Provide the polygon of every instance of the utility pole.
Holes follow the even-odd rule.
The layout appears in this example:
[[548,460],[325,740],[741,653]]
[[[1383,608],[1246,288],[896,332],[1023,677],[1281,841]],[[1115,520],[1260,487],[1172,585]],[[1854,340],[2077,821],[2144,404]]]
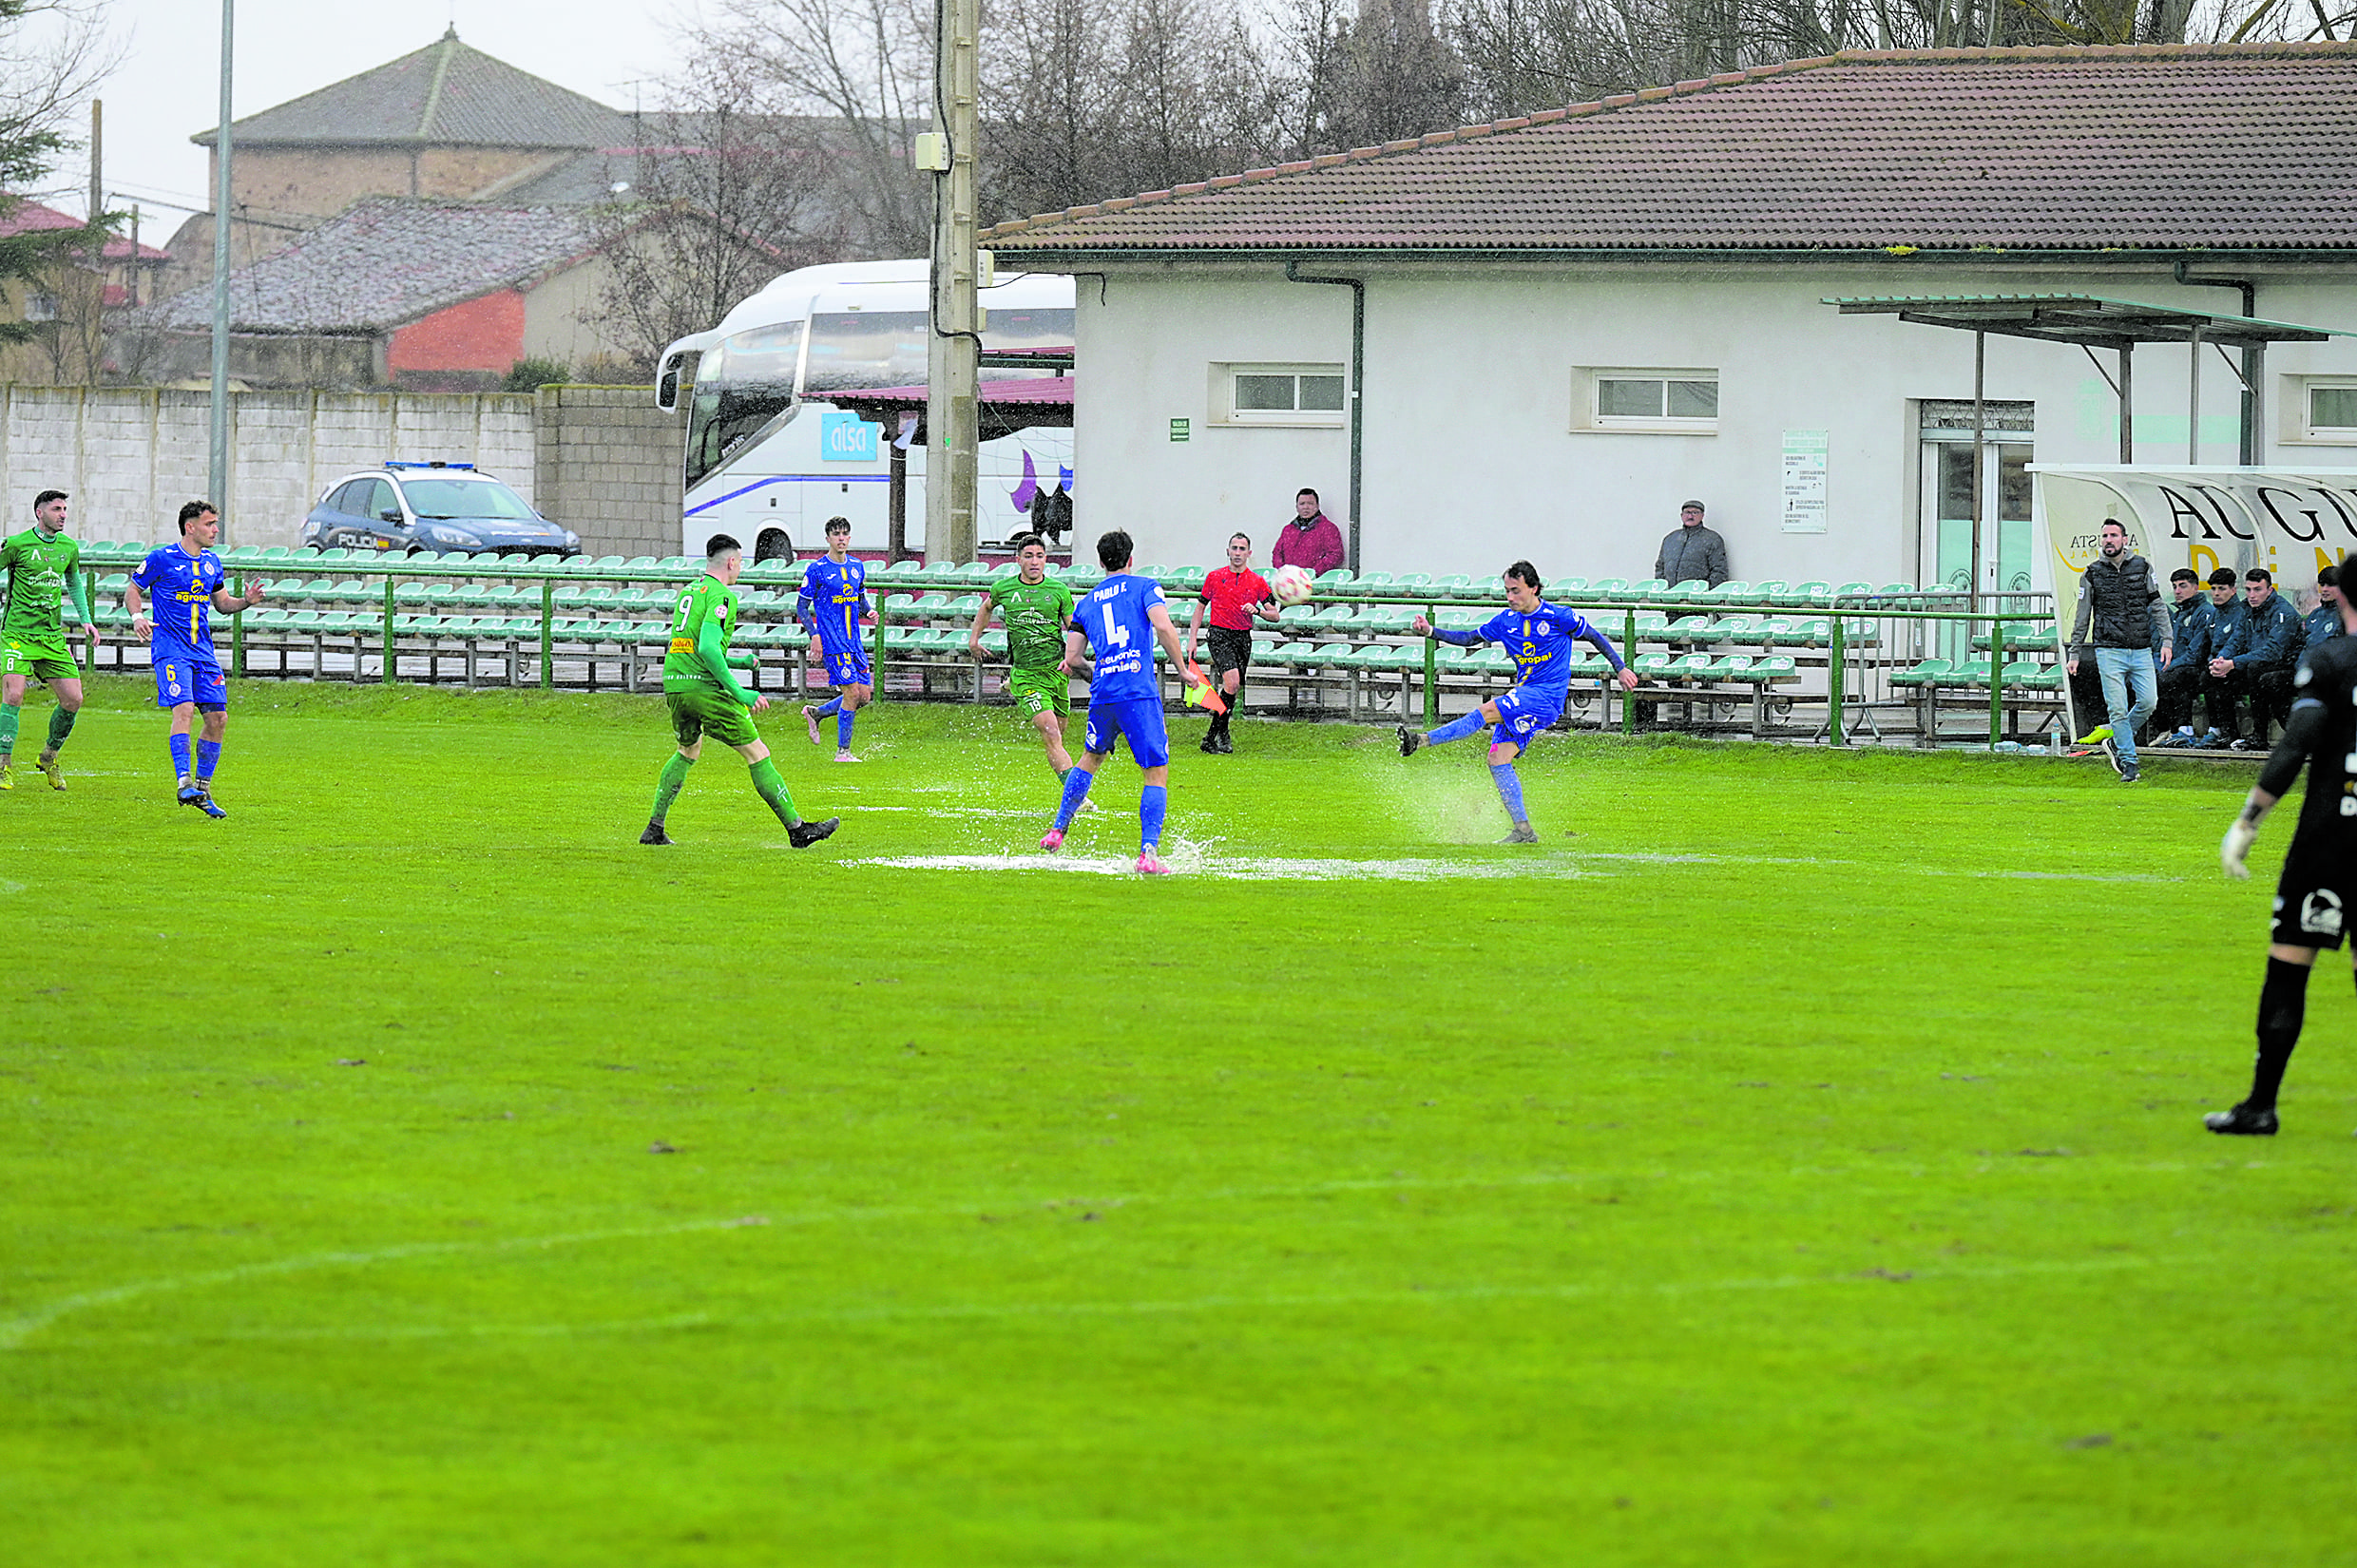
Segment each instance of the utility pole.
[[232,146],[232,75],[235,0],[220,0],[221,33],[219,67],[219,105],[215,167],[209,455],[207,500],[220,509],[225,536],[231,525],[230,500],[227,493],[229,475],[228,361],[230,309],[229,284]]
[[89,223],[97,223],[104,211],[104,186],[102,175],[103,150],[103,101],[93,99],[90,107],[90,127],[88,170],[89,180],[86,219]]
[[932,239],[927,437],[926,538],[928,558],[961,563],[974,559],[977,548],[976,517],[980,318],[977,297],[976,196],[979,0],[943,0],[935,60],[935,209]]

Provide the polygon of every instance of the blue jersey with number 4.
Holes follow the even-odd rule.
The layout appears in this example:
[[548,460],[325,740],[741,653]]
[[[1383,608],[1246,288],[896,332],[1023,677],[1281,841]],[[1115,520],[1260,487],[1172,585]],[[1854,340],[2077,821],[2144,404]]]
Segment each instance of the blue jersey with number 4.
[[798,619],[816,632],[826,652],[853,652],[861,646],[859,624],[868,608],[864,592],[865,562],[851,556],[839,564],[825,556],[808,563],[797,605]]
[[176,544],[152,550],[130,579],[151,602],[148,607],[152,621],[155,656],[159,659],[176,654],[188,659],[210,661],[217,659],[208,621],[213,595],[224,585],[226,571],[219,556],[209,549],[192,557]]
[[1159,688],[1153,662],[1157,636],[1148,612],[1167,601],[1155,580],[1128,573],[1108,577],[1082,600],[1070,624],[1088,639],[1095,666],[1090,692],[1091,703],[1136,699],[1159,699]]

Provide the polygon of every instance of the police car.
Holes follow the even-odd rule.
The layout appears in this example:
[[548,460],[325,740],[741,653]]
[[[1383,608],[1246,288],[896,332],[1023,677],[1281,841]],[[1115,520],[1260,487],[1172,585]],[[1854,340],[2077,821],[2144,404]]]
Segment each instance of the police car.
[[543,554],[576,555],[582,547],[578,535],[546,520],[506,484],[463,463],[390,461],[378,468],[347,475],[332,484],[305,518],[300,540],[308,547],[529,555]]

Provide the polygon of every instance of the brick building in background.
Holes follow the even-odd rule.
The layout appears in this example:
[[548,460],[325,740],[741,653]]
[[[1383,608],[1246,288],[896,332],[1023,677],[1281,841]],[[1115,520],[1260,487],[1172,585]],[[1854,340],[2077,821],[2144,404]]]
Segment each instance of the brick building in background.
[[[44,386],[89,382],[113,317],[129,305],[156,297],[170,258],[163,250],[118,236],[106,240],[99,257],[86,255],[55,262],[35,281],[0,277],[0,320],[28,323],[34,333],[27,341],[0,345],[0,381]],[[0,239],[29,232],[82,229],[82,220],[36,201],[0,196]]]

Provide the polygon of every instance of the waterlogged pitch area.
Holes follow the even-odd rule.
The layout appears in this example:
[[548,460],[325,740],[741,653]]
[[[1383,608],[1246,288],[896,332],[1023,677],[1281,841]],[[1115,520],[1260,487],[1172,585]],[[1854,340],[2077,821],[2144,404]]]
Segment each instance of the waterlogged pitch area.
[[783,713],[764,721],[804,812],[845,818],[835,839],[798,853],[717,747],[671,813],[672,850],[635,844],[668,741],[657,699],[239,687],[213,823],[170,803],[161,720],[129,684],[99,684],[54,795],[26,768],[1,804],[0,1537],[22,1564],[1305,1564],[2347,1563],[2357,1245],[2357,1011],[2342,960],[2320,971],[2275,1140],[2213,1138],[2198,1120],[2245,1088],[2266,909],[2291,813],[2270,822],[2249,885],[2219,878],[2214,847],[2252,771],[2155,763],[2134,790],[2098,764],[1546,737],[1523,770],[1541,846],[1512,851],[1474,746],[1398,758],[1387,731],[1245,723],[1234,757],[1202,757],[1178,721],[1166,879],[1132,877],[1137,771],[1117,758],[1061,865],[1036,854],[1054,782],[1008,713],[883,703],[861,717],[858,768],[832,764]]

